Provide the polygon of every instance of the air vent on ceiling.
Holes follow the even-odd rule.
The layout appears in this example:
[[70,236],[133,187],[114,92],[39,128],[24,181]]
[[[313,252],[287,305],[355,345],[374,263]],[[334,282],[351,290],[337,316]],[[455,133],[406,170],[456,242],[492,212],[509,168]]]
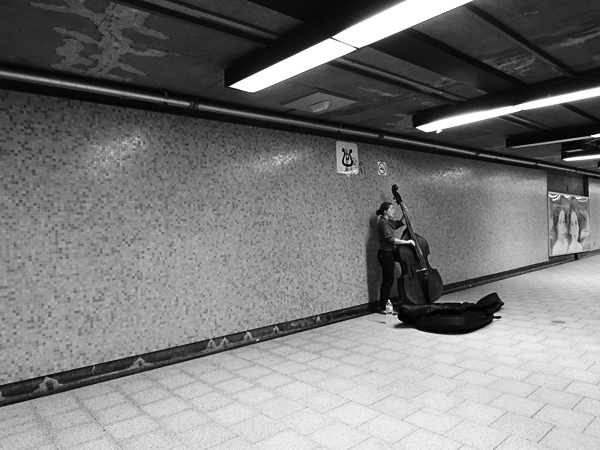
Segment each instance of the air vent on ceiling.
[[310,93],[293,99],[282,102],[280,106],[307,112],[312,114],[316,114],[328,112],[356,103],[355,99],[330,92],[322,90],[315,90]]

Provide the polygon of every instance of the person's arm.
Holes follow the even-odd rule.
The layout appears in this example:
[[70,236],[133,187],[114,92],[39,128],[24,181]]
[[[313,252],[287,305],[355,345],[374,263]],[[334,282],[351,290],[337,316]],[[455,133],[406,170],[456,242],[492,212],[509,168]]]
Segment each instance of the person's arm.
[[394,236],[394,230],[389,222],[390,221],[386,221],[381,223],[381,233],[385,240],[390,243],[399,245],[400,244],[407,244],[414,245],[414,240],[405,240],[399,239]]

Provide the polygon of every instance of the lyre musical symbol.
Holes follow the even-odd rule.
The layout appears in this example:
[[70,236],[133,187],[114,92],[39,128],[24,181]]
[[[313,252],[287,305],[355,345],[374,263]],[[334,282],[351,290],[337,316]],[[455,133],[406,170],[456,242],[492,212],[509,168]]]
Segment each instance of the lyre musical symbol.
[[355,163],[355,162],[351,155],[352,153],[352,149],[350,149],[342,148],[342,153],[343,151],[344,155],[342,158],[342,165],[346,167],[347,168],[352,167]]

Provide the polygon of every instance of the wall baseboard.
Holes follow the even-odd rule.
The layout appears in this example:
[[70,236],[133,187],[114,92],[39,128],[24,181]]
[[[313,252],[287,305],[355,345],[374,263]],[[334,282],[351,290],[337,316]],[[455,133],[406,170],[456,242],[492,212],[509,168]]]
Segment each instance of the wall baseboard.
[[[378,302],[372,302],[353,307],[245,331],[184,345],[107,362],[95,365],[29,379],[0,386],[0,407],[106,381],[205,356],[271,339],[354,318],[378,311]],[[480,277],[444,286],[443,295],[553,266],[600,254],[600,249],[581,254],[557,257],[545,262],[488,276]]]
[[308,317],[231,334],[184,345],[116,360],[95,365],[29,379],[0,386],[0,407],[110,380],[201,357],[275,338],[373,313],[378,310],[378,303],[374,302]]
[[583,258],[600,254],[600,250],[592,250],[584,253],[564,255],[553,257],[548,261],[511,270],[490,275],[475,278],[455,283],[452,283],[444,286],[443,295],[478,286],[531,272],[574,261]]

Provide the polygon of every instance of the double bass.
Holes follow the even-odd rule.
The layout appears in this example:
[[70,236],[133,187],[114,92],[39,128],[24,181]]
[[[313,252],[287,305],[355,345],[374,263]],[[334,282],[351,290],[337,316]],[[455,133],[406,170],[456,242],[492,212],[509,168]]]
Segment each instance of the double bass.
[[402,274],[398,281],[398,293],[403,302],[407,302],[411,304],[429,304],[434,302],[440,298],[443,290],[443,282],[438,271],[430,266],[427,257],[430,254],[429,245],[425,238],[413,232],[412,226],[400,195],[398,192],[398,185],[393,185],[392,190],[396,203],[402,207],[406,229],[401,239],[406,240],[412,239],[416,245],[396,245],[396,259],[400,264],[402,270]]

